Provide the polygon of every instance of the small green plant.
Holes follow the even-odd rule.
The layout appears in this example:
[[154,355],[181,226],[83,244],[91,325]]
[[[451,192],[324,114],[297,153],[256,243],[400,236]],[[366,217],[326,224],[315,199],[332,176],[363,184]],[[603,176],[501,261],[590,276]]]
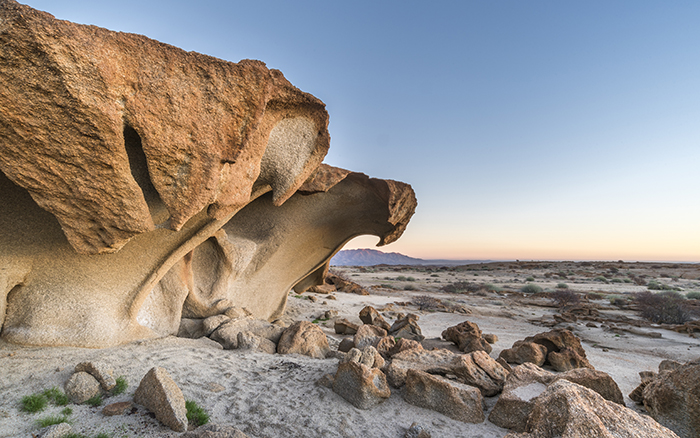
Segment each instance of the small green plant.
[[439,277],[439,275],[434,273],[429,276],[431,277]]
[[415,286],[411,284],[410,284],[403,286],[403,290],[414,291],[412,290],[417,290],[419,289]]
[[42,428],[57,424],[64,423],[70,423],[67,416],[50,415],[52,416],[47,417],[37,420],[37,424]]
[[61,415],[67,416],[71,416],[73,412],[73,409],[70,407],[65,407],[65,408],[61,410]]
[[533,284],[527,284],[520,289],[521,292],[529,294],[539,293],[543,291],[543,290],[540,286]]
[[195,402],[196,401],[188,400],[186,401],[187,417],[188,421],[195,425],[197,427],[208,423],[210,418],[206,411]]
[[558,283],[556,286],[557,289],[568,289],[568,284],[564,283]]
[[527,276],[526,281],[531,281],[529,282],[535,281],[535,278],[531,276],[529,277],[528,278]]
[[319,324],[317,323],[327,321],[330,319],[328,318],[323,317],[321,318],[317,318],[312,321],[313,324]]
[[127,382],[125,377],[124,376],[120,376],[116,378],[116,384],[114,388],[112,390],[112,395],[118,395],[124,393],[128,386],[128,382]]
[[101,405],[103,401],[102,396],[101,394],[97,394],[86,401],[84,403],[94,407],[97,407]]
[[596,281],[602,282],[604,283],[608,283],[608,279],[606,277],[602,276],[598,276],[593,279]]
[[64,406],[68,404],[70,400],[66,394],[61,391],[58,387],[53,387],[43,391],[43,395],[50,401],[54,404],[58,406]]
[[691,299],[700,300],[700,291],[693,291],[686,293],[686,299]]
[[24,396],[21,400],[21,410],[26,412],[33,413],[39,412],[44,410],[47,406],[48,400],[45,395],[38,393],[40,394],[33,394],[28,396]]

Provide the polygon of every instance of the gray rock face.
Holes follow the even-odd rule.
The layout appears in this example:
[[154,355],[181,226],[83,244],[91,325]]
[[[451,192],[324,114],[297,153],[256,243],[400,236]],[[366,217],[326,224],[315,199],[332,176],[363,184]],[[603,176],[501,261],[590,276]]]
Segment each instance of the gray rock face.
[[356,362],[351,361],[340,364],[336,373],[333,384],[333,391],[335,392],[359,409],[370,409],[390,397],[391,393],[384,374],[378,368],[370,368]]
[[480,392],[477,388],[431,375],[421,371],[409,370],[407,374],[405,389],[403,396],[408,403],[421,407],[439,412],[453,419],[469,423],[481,423],[485,420],[484,412],[483,399]]
[[375,325],[363,324],[358,329],[353,339],[355,347],[361,350],[367,346],[372,346],[376,347],[383,337],[387,336],[387,331]]
[[248,331],[238,332],[238,349],[245,350],[255,350],[273,355],[276,351],[277,346],[270,340],[256,335],[252,332]]
[[101,386],[105,391],[109,391],[116,386],[116,381],[113,375],[113,368],[104,362],[83,362],[75,366],[75,371],[78,372],[82,371],[88,373],[97,379]]
[[204,332],[206,336],[209,336],[217,329],[223,324],[231,319],[227,316],[222,314],[206,317],[202,322],[203,326],[202,327]]
[[238,349],[238,334],[242,332],[250,332],[257,336],[268,339],[276,345],[279,340],[282,333],[285,329],[269,322],[251,317],[245,317],[228,321],[219,326],[210,336],[210,338],[220,343],[224,349]]
[[80,371],[73,374],[65,384],[65,392],[74,404],[80,404],[101,393],[100,384],[92,375],[84,371]]
[[180,389],[166,370],[159,367],[154,367],[145,375],[136,391],[134,395],[134,402],[145,407],[155,414],[156,418],[162,423],[173,430],[179,432],[183,432],[187,430],[188,422],[186,414],[185,399]]
[[206,334],[203,325],[203,319],[197,318],[181,318],[180,324],[177,335],[179,337],[197,339],[207,335]]
[[613,402],[608,401],[592,390],[562,379],[550,385],[537,399],[527,424],[527,433],[518,434],[513,432],[504,438],[599,438],[604,437],[627,438],[678,438],[675,433],[649,418],[638,414],[632,410]]

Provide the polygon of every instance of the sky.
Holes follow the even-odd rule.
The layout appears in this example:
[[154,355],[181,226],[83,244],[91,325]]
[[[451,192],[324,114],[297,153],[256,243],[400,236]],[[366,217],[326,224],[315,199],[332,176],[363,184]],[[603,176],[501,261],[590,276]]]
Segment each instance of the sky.
[[[328,164],[411,184],[419,201],[416,213],[401,240],[379,249],[426,259],[700,261],[700,2],[634,0],[570,2],[553,1],[341,1],[127,0],[25,0],[27,4],[66,20],[140,34],[178,47],[234,62],[256,58],[281,71],[295,86],[325,101],[330,117],[331,149],[325,160]],[[374,247],[377,237],[359,237],[345,248]]]

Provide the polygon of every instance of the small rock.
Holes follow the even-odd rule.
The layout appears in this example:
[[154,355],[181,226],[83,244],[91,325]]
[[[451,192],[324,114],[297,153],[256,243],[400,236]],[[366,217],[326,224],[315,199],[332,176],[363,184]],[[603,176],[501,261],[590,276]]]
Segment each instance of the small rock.
[[364,324],[373,325],[381,328],[388,332],[391,327],[375,308],[371,306],[367,306],[361,310],[359,315],[360,319]]
[[335,285],[329,284],[322,284],[324,285],[319,285],[313,286],[306,290],[309,292],[323,294],[329,294],[336,291],[336,289]]
[[181,318],[179,329],[177,335],[178,337],[196,339],[206,336],[203,324],[203,319],[195,318]]
[[404,436],[404,438],[431,438],[430,434],[423,426],[418,424],[414,422],[411,425]]
[[324,316],[325,319],[332,319],[338,316],[339,312],[336,310],[333,309],[325,311]]
[[312,295],[306,295],[306,298],[310,301],[314,303],[318,301],[318,298]]
[[59,438],[70,433],[72,430],[72,426],[67,423],[58,423],[60,424],[55,424],[42,429],[38,435],[39,438]]
[[336,334],[352,335],[356,334],[359,327],[357,324],[352,323],[346,319],[339,319],[334,322],[334,329]]
[[547,360],[552,367],[557,371],[562,372],[584,367],[587,368],[593,368],[585,357],[580,355],[573,349],[569,347],[565,347],[558,351],[553,351],[548,354]]
[[393,357],[395,355],[404,351],[410,350],[414,349],[423,350],[423,345],[419,342],[414,340],[403,338],[401,338],[396,341],[394,346],[389,350],[389,357]]
[[185,400],[180,389],[166,370],[159,367],[154,367],[147,373],[141,381],[134,395],[134,402],[143,406],[155,414],[156,418],[166,426],[177,432],[183,432],[187,430],[188,422],[186,414]]
[[387,332],[383,329],[379,327],[372,325],[367,324],[363,324],[358,328],[357,332],[354,337],[354,343],[356,348],[361,349],[367,346],[371,345],[376,347],[381,339],[386,336],[387,336]]
[[332,389],[334,381],[335,380],[333,375],[331,374],[325,374],[318,380],[316,381],[316,385]]
[[319,327],[308,321],[297,321],[285,330],[282,335],[277,346],[277,352],[281,354],[300,354],[315,358],[322,359],[326,357],[330,350],[327,337]]
[[277,347],[274,343],[268,339],[255,335],[253,332],[249,331],[238,332],[238,348],[244,350],[255,350],[270,354],[275,354]]
[[91,374],[81,371],[73,374],[65,384],[65,390],[66,394],[74,404],[81,404],[93,397],[101,393],[100,384]]
[[369,409],[390,397],[391,393],[384,374],[378,368],[370,368],[353,361],[340,364],[335,376],[332,390],[359,409]]
[[88,373],[97,379],[101,386],[105,391],[109,391],[116,386],[116,381],[113,375],[113,368],[103,362],[96,362],[83,362],[76,365],[75,370],[77,372],[86,372]]
[[498,336],[494,334],[483,334],[483,339],[490,344],[495,344],[497,341],[498,343]]
[[548,351],[546,346],[532,342],[524,342],[520,343],[516,342],[511,349],[502,350],[498,358],[508,363],[521,364],[528,363],[532,363],[538,366],[543,366],[547,358]]
[[355,347],[355,346],[354,342],[352,338],[345,338],[339,343],[338,350],[338,351],[345,352],[351,351],[349,350]]
[[409,314],[402,318],[397,320],[390,328],[389,333],[393,336],[399,338],[405,338],[421,342],[425,339],[417,322],[419,318],[418,315],[413,314]]
[[104,407],[102,410],[103,415],[108,416],[112,416],[123,415],[126,410],[130,409],[133,405],[132,403],[127,401],[128,402],[119,402],[110,404]]
[[484,351],[489,354],[493,350],[490,345],[482,336],[482,332],[479,328],[478,325],[469,321],[465,321],[457,325],[448,328],[442,332],[442,337],[446,340],[455,343],[460,351],[467,353],[475,351]]

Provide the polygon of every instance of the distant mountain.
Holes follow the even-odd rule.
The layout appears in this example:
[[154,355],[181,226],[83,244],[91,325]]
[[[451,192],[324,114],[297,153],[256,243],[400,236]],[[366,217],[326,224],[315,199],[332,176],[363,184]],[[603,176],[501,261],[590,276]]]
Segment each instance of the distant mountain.
[[354,249],[352,250],[343,250],[338,252],[331,260],[330,264],[337,266],[368,266],[384,264],[389,265],[440,265],[449,266],[469,264],[486,262],[489,260],[438,260],[414,258],[396,252],[388,253],[372,249]]

